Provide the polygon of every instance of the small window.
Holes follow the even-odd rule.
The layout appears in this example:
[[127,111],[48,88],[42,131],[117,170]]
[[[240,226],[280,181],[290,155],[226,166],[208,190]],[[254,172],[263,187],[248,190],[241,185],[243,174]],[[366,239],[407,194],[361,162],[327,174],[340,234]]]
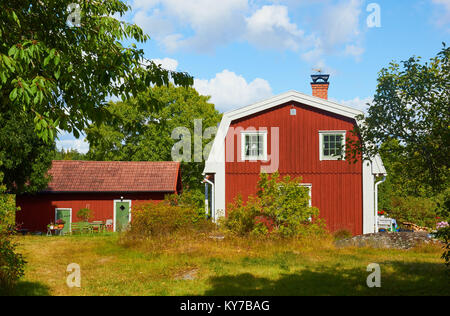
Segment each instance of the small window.
[[267,131],[259,131],[257,132],[242,132],[242,161],[254,160],[252,161],[261,160],[267,160]]
[[342,159],[342,156],[345,151],[345,131],[328,131],[324,132],[320,132],[320,160],[338,160]]

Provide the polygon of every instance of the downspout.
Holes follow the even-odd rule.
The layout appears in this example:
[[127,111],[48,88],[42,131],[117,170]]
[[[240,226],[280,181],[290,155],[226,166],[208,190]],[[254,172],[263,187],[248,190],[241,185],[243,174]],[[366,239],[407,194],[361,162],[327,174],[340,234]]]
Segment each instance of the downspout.
[[375,183],[375,233],[378,233],[379,228],[378,227],[378,185],[386,181],[386,176],[383,176],[383,179]]
[[212,188],[211,193],[211,215],[213,219],[214,223],[215,221],[215,187],[214,183],[209,180],[206,177],[203,181],[206,183],[210,184]]

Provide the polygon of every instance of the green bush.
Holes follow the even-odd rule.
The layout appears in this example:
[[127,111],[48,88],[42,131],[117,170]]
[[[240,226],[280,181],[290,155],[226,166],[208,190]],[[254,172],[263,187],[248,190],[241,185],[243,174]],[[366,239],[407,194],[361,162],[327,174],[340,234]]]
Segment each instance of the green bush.
[[172,205],[173,200],[170,202],[167,200],[159,203],[149,203],[134,206],[132,210],[132,220],[130,228],[127,233],[128,237],[139,238],[146,238],[156,236],[167,235],[179,232],[194,231],[201,231],[210,230],[213,225],[209,220],[208,222],[203,214],[203,218],[199,213],[198,210],[191,207],[187,207],[183,205]]
[[339,240],[346,239],[353,237],[353,235],[351,231],[345,229],[341,229],[333,233],[333,236],[335,240]]
[[7,290],[12,289],[16,283],[24,274],[24,269],[26,262],[21,254],[15,253],[16,245],[11,241],[11,237],[10,232],[3,231],[5,232],[0,233],[0,292]]
[[442,259],[444,259],[447,266],[448,267],[450,268],[450,226],[448,226],[439,229],[436,235],[437,238],[441,239],[444,243],[444,252],[442,256]]
[[83,208],[78,211],[76,216],[77,216],[78,220],[79,219],[83,222],[89,222],[90,218],[92,218],[92,212],[91,210],[87,208]]
[[[317,233],[321,231],[323,227],[321,221],[312,221],[310,220],[318,216],[318,209],[309,206],[310,197],[308,188],[300,185],[302,178],[291,179],[288,175],[281,180],[278,172],[270,176],[266,174],[261,174],[257,187],[257,197],[250,196],[245,204],[240,197],[229,207],[227,217],[221,221],[221,226],[227,231],[238,235],[255,234],[265,234],[269,233],[286,237],[293,236],[312,232]],[[267,229],[262,229],[264,225]]]
[[201,220],[205,218],[205,200],[204,194],[201,190],[197,189],[192,189],[194,190],[189,190],[185,191],[181,194],[177,194],[167,195],[165,199],[168,204],[174,206],[179,206],[189,208],[196,211],[198,215],[198,219]]
[[417,225],[427,227],[432,229],[436,228],[437,207],[437,203],[433,200],[429,198],[417,197],[413,197],[393,197],[392,200],[391,208],[388,212],[389,217],[396,219],[400,226],[402,222],[411,222]]

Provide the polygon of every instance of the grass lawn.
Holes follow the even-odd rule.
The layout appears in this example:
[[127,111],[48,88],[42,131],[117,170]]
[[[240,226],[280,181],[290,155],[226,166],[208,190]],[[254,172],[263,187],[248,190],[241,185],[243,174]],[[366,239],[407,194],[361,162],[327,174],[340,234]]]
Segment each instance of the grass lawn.
[[[16,237],[20,251],[28,262],[24,277],[13,294],[18,295],[450,295],[449,279],[441,256],[442,249],[430,246],[409,250],[387,250],[363,248],[336,249],[330,241],[265,241],[238,239],[221,241],[198,237],[163,239],[132,246],[119,245],[119,235],[101,236],[39,237],[32,236]],[[369,263],[378,263],[381,267],[381,288],[367,288],[366,283],[367,273],[366,268]],[[67,267],[71,262],[81,265],[81,288],[70,288],[66,285]]]

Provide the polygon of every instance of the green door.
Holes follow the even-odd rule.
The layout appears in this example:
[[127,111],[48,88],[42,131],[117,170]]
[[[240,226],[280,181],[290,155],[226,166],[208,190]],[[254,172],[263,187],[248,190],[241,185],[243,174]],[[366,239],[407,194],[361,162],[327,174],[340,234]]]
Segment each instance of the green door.
[[71,210],[69,209],[57,209],[56,212],[56,220],[60,219],[64,220],[65,224],[63,229],[61,233],[66,234],[70,233],[71,229]]
[[119,202],[115,202],[116,218],[116,224],[115,222],[116,231],[120,232],[121,231],[125,229],[128,224],[130,220],[130,203],[129,201],[125,201],[121,202],[117,201]]

